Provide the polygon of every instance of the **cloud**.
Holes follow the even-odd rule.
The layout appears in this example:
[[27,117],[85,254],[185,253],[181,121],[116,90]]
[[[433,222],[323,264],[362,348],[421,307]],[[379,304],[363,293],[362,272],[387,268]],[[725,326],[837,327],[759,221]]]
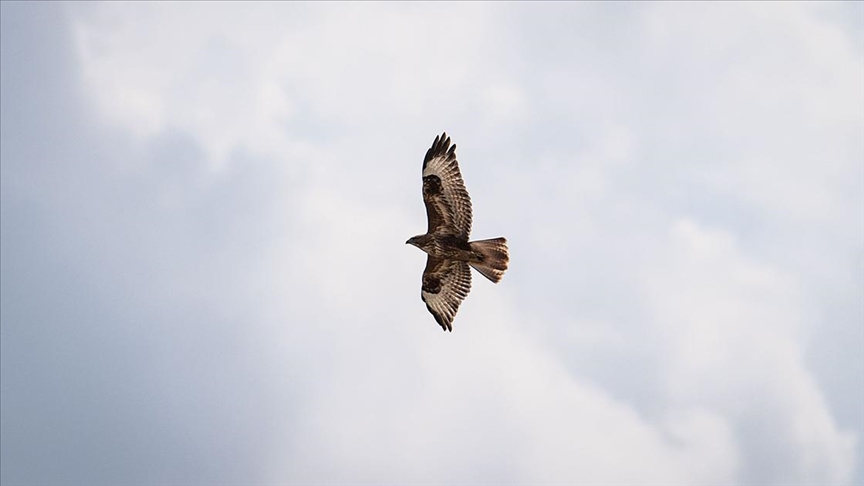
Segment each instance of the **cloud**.
[[[859,478],[861,422],[852,391],[860,382],[861,269],[862,146],[861,58],[849,36],[816,6],[709,6],[710,11],[674,5],[304,5],[91,4],[63,6],[3,4],[2,442],[3,483],[181,482],[336,483],[851,484]],[[426,225],[415,181],[422,150],[444,128],[455,138],[476,213],[475,237],[508,236],[514,263],[500,286],[477,279],[451,334],[440,333],[418,298],[423,255],[402,243]]]
[[[852,434],[839,430],[827,409],[819,389],[803,358],[800,287],[792,276],[742,257],[733,238],[721,231],[704,230],[685,219],[671,227],[667,255],[654,261],[644,274],[652,310],[652,320],[666,343],[666,380],[671,403],[683,406],[710,406],[737,424],[743,452],[751,461],[743,475],[764,483],[841,483],[848,480],[854,464],[856,439]],[[763,448],[760,444],[766,435],[777,438],[782,447]]]

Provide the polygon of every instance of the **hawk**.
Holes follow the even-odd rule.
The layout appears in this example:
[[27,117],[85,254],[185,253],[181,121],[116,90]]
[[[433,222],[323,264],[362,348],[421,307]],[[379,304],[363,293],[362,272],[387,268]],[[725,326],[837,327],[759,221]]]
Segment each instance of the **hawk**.
[[470,266],[494,283],[499,282],[508,266],[509,260],[507,241],[502,237],[487,240],[469,241],[472,222],[472,209],[470,199],[461,176],[455,152],[456,146],[445,133],[437,137],[425,155],[422,172],[422,192],[427,215],[428,225],[426,234],[415,236],[406,241],[428,254],[426,266],[422,276],[421,299],[443,330],[452,332],[452,322],[461,303],[469,293],[471,285]]

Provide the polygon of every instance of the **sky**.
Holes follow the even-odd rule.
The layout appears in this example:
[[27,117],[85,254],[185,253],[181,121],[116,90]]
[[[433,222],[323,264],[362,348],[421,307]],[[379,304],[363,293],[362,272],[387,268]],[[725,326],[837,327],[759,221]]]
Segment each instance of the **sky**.
[[[0,62],[0,481],[3,485],[166,484],[861,485],[864,477],[864,3],[844,3],[444,3],[31,3],[1,2]],[[452,137],[474,209],[474,238],[508,237],[511,267],[497,286],[474,274],[474,287],[457,314],[452,333],[443,333],[419,298],[425,255],[404,241],[427,228],[421,196],[421,157],[443,130]]]

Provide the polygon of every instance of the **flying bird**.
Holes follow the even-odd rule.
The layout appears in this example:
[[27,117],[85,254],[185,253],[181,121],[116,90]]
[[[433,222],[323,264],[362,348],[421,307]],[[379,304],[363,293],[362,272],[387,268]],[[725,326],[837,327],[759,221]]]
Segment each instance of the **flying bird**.
[[471,277],[470,266],[494,283],[499,282],[508,267],[509,257],[506,238],[501,237],[487,240],[469,241],[472,222],[472,212],[471,201],[463,181],[456,156],[456,146],[445,133],[438,135],[424,157],[422,173],[422,192],[427,215],[428,225],[426,234],[415,236],[406,241],[428,254],[426,266],[422,276],[421,299],[443,330],[452,332],[452,323],[461,303],[467,296],[471,287]]

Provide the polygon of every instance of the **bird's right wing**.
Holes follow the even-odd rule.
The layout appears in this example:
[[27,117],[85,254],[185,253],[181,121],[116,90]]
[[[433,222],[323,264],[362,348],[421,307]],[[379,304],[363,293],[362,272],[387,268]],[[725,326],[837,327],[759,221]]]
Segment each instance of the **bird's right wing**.
[[469,266],[466,262],[438,259],[428,255],[426,267],[423,272],[421,298],[440,326],[447,331],[452,331],[452,322],[462,301],[467,297],[471,287],[471,274]]

